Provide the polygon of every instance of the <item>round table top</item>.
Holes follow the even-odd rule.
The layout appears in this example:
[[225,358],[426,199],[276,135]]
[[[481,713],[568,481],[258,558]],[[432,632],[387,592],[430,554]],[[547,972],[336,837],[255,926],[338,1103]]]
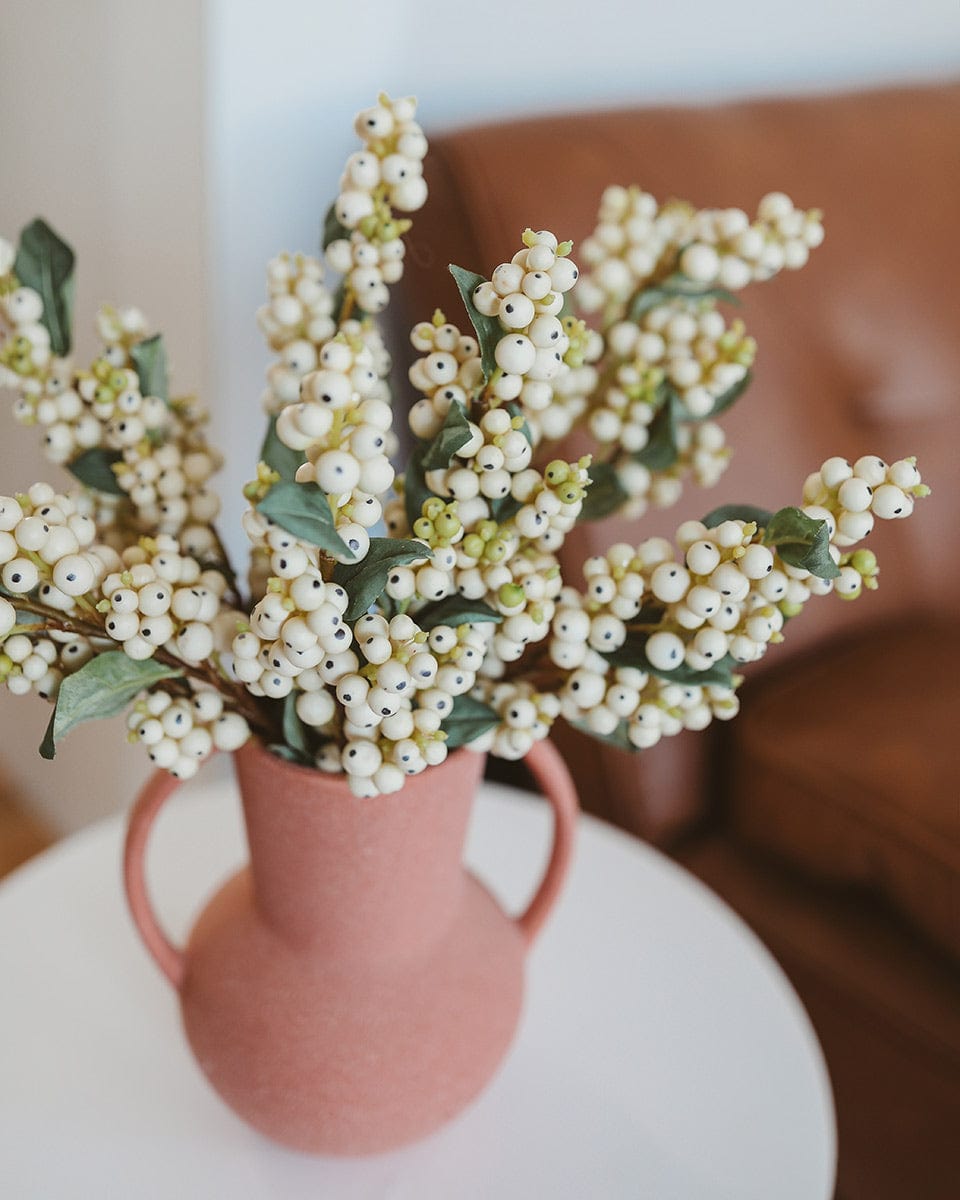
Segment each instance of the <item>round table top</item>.
[[[714,894],[658,852],[594,819],[583,817],[574,864],[563,897],[531,954],[524,1014],[514,1046],[494,1082],[471,1108],[433,1137],[403,1150],[365,1159],[314,1158],[276,1147],[248,1128],[219,1101],[196,1068],[181,1034],[175,997],[144,951],[125,910],[120,877],[122,820],[118,815],[59,844],[0,884],[0,1174],[4,1196],[27,1198],[195,1198],[454,1200],[655,1197],[659,1200],[829,1200],[835,1172],[835,1128],[830,1087],[819,1046],[799,1000],[761,943]],[[150,852],[150,885],[167,928],[182,939],[205,895],[246,856],[239,814],[229,777],[209,767],[159,818]],[[546,860],[550,831],[549,808],[507,788],[485,784],[471,824],[466,860],[511,912],[520,910]]]

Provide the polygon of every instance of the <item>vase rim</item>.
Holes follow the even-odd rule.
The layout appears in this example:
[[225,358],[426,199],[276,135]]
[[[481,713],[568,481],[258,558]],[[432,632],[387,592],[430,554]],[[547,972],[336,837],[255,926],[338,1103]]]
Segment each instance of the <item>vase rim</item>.
[[[273,753],[260,737],[252,733],[248,741],[231,755],[239,760],[245,758],[258,760],[263,763],[269,763],[272,769],[314,780],[323,780],[332,789],[342,791],[352,799],[357,799],[350,790],[345,773],[326,772],[317,767],[294,762]],[[379,800],[402,796],[409,784],[427,777],[471,753],[483,756],[480,751],[472,751],[465,744],[452,750],[442,763],[428,767],[418,775],[407,776],[403,787],[398,792],[374,797]]]

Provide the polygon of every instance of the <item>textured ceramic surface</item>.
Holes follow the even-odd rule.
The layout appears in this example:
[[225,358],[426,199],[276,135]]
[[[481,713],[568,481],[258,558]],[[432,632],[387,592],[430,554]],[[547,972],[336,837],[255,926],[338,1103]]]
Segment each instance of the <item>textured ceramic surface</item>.
[[524,916],[513,921],[460,863],[466,828],[484,759],[466,750],[407,782],[401,793],[369,800],[355,800],[341,779],[285,763],[253,742],[234,756],[250,851],[250,866],[229,880],[203,911],[184,953],[171,946],[153,916],[143,882],[142,864],[149,827],[176,782],[162,772],[148,784],[131,815],[124,875],[133,917],[158,964],[179,991],[185,1029],[196,1059],[216,1090],[232,1108],[263,1133],[295,1148],[325,1153],[360,1154],[388,1149],[424,1136],[458,1113],[487,1084],[509,1047],[521,1011],[524,953],[556,897],[569,862],[577,803],[564,765],[550,745],[542,742],[528,761],[557,812],[554,848],[544,880]]

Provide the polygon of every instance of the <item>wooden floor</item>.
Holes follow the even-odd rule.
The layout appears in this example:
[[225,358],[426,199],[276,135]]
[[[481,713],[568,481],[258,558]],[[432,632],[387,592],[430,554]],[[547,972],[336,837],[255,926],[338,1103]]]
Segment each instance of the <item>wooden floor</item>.
[[31,857],[44,849],[55,840],[53,833],[27,811],[4,787],[0,784],[0,879]]

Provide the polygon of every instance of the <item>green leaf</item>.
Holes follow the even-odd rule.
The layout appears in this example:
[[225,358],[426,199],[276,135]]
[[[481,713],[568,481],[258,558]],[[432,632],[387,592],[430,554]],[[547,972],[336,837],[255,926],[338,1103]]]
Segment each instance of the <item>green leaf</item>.
[[299,484],[291,480],[284,480],[272,486],[267,494],[256,506],[258,510],[288,532],[335,555],[350,555],[351,551],[336,531],[329,503],[325,494],[316,483]]
[[465,409],[459,401],[453,400],[450,405],[442,427],[439,432],[429,444],[422,459],[422,468],[424,472],[448,468],[452,456],[471,439],[471,433]]
[[139,379],[141,395],[157,397],[167,402],[169,397],[167,358],[162,335],[156,334],[133,345],[130,352]]
[[367,612],[371,605],[382,596],[389,573],[394,566],[407,564],[430,557],[430,548],[420,541],[381,537],[371,539],[367,555],[360,562],[346,564],[338,563],[333,572],[333,580],[346,589],[351,598],[345,614],[345,620],[354,621]]
[[282,725],[285,744],[298,756],[298,760],[310,766],[313,762],[308,730],[296,711],[296,702],[298,693],[294,690],[284,699],[283,718]]
[[496,346],[505,333],[497,318],[485,316],[477,310],[473,302],[473,293],[479,285],[485,281],[483,276],[450,263],[449,270],[455,281],[476,334],[480,348],[484,379],[488,380],[497,368],[495,357]]
[[829,531],[825,521],[811,518],[796,507],[785,507],[772,515],[766,526],[763,541],[765,545],[775,547],[781,559],[789,565],[805,569],[823,579],[836,578],[840,573],[829,553]]
[[411,452],[403,478],[404,502],[408,525],[412,528],[414,523],[422,514],[422,504],[435,495],[426,485],[423,461],[429,448],[426,443],[419,442]]
[[285,744],[275,743],[267,746],[268,751],[274,755],[288,762],[294,763],[301,766],[308,765],[312,765],[312,760],[305,760],[303,756],[297,751]]
[[51,351],[58,356],[64,356],[70,351],[74,286],[73,276],[75,261],[74,252],[41,218],[37,218],[22,230],[13,272],[22,285],[32,288],[41,296],[44,308],[42,322],[50,335]]
[[684,408],[684,419],[690,421],[697,421],[714,418],[732,406],[747,389],[752,382],[753,374],[748,370],[744,377],[717,398],[711,410],[703,417],[694,417]]
[[122,460],[122,454],[118,451],[111,451],[101,447],[95,447],[82,453],[66,465],[68,471],[83,484],[102,493],[118,496],[125,496],[111,465]]
[[632,455],[633,459],[652,470],[667,470],[677,462],[679,455],[677,436],[677,422],[685,418],[682,404],[673,389],[666,385],[664,402],[651,423],[648,442],[642,449]]
[[282,480],[294,481],[297,469],[306,461],[303,453],[292,449],[284,444],[276,434],[276,417],[271,417],[260,452],[260,460],[279,474]]
[[702,523],[709,529],[715,528],[726,521],[733,520],[756,523],[758,527],[765,528],[769,522],[772,515],[769,510],[749,505],[730,504],[719,507],[713,510],[702,519]]
[[517,513],[524,506],[522,502],[509,494],[498,499],[488,501],[491,519],[502,525]]
[[53,759],[57,743],[75,727],[86,721],[114,716],[122,711],[142,691],[163,680],[182,676],[184,672],[150,659],[139,661],[129,658],[122,650],[100,653],[62,681],[56,703],[40,751],[44,758]]
[[740,304],[739,297],[725,289],[717,287],[702,287],[678,272],[670,276],[660,284],[642,290],[635,295],[629,306],[627,314],[629,319],[636,320],[648,311],[664,303],[678,299],[687,299],[693,301],[712,300],[736,305]]
[[609,734],[599,734],[590,729],[584,722],[574,721],[568,722],[572,727],[587,736],[613,746],[622,751],[634,754],[641,753],[640,749],[630,741],[627,732],[628,724],[627,720],[621,720],[613,732]]
[[327,210],[324,221],[322,240],[322,247],[324,251],[334,241],[342,239],[350,240],[351,231],[341,224],[336,215],[336,202],[334,201]]
[[590,466],[588,473],[592,482],[587,490],[578,519],[580,521],[601,519],[616,511],[629,497],[619,480],[614,464],[601,462]]
[[446,747],[451,750],[470,743],[492,728],[500,723],[500,716],[495,710],[468,694],[455,697],[452,712],[441,725],[441,729],[447,733]]
[[622,647],[601,656],[613,667],[633,667],[662,679],[680,684],[706,686],[711,685],[732,686],[731,677],[737,663],[728,655],[705,670],[698,671],[684,664],[670,670],[663,670],[650,664],[644,651],[648,633],[629,635]]
[[423,629],[431,629],[438,625],[457,626],[463,624],[500,622],[504,619],[502,615],[482,600],[471,600],[456,594],[427,605],[414,614],[417,624]]

